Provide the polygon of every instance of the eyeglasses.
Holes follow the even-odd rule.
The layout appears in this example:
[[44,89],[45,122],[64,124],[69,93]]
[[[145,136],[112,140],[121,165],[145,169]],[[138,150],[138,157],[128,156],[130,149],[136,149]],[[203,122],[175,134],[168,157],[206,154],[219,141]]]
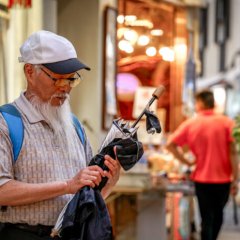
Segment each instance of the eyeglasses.
[[58,87],[62,87],[68,85],[73,88],[74,87],[75,87],[80,83],[82,79],[81,75],[77,72],[75,73],[74,77],[68,78],[54,78],[47,72],[42,68],[40,68],[50,79],[54,81],[54,85]]

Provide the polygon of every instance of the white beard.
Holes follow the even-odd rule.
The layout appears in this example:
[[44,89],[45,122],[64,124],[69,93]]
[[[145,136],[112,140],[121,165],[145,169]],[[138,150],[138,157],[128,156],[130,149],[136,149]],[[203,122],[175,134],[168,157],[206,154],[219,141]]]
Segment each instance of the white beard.
[[[48,102],[44,102],[37,96],[33,94],[32,94],[29,99],[31,100],[29,100],[36,110],[42,115],[44,119],[50,126],[53,130],[56,137],[60,138],[64,137],[66,139],[67,145],[61,146],[60,147],[64,148],[68,151],[69,157],[72,157],[72,153],[75,151],[70,150],[74,147],[73,134],[75,134],[75,130],[72,119],[70,103],[69,102],[69,98],[70,100],[69,94],[54,94]],[[60,106],[52,106],[50,103],[53,97],[66,97],[66,99],[62,105]],[[59,141],[62,142],[64,141]]]

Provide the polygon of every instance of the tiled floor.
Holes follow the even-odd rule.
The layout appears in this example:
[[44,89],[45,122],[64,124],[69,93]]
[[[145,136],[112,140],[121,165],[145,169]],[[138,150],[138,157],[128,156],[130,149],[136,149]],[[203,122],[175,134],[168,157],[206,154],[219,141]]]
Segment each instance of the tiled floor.
[[227,231],[223,231],[220,235],[218,240],[239,240],[240,238],[240,234],[239,232],[235,232],[229,231],[231,232]]
[[237,225],[234,223],[233,214],[233,205],[231,199],[225,209],[224,223],[218,239],[219,240],[239,240],[240,238],[240,206],[238,206],[238,210],[237,208],[238,214],[238,219],[239,223]]
[[[238,217],[239,222],[237,225],[234,223],[233,214],[233,205],[231,200],[230,200],[225,209],[224,223],[221,230],[220,234],[217,240],[240,240],[240,206],[238,206]],[[117,240],[137,240],[137,239],[133,231],[133,228],[130,227],[130,224],[129,227],[130,228],[125,229],[124,233],[120,235],[115,239]],[[199,234],[197,233],[196,233],[194,238],[191,238],[195,240],[200,240]],[[170,237],[167,239],[175,240]]]
[[[237,224],[234,223],[233,212],[233,203],[231,198],[225,208],[224,217],[224,223],[222,227],[219,235],[217,240],[240,240],[240,206],[237,207],[237,214],[239,223]],[[194,240],[200,240],[200,238],[199,234],[196,234],[194,238]]]

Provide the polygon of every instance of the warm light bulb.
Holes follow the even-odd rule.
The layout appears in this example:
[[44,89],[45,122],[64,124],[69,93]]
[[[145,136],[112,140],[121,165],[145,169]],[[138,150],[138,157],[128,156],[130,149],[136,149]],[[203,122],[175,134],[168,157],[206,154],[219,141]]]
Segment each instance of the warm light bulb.
[[146,46],[150,41],[149,37],[146,35],[141,35],[140,37],[139,35],[138,41],[138,45],[142,46]]
[[158,29],[153,29],[152,31],[151,29],[151,33],[150,31],[151,35],[156,36],[162,36],[164,32],[162,31],[164,30]]
[[127,23],[131,26],[135,26],[146,27],[150,29],[154,28],[153,27],[153,23],[151,21],[144,19],[139,19],[132,22]]
[[136,21],[137,17],[134,15],[125,15],[127,16],[122,15],[118,15],[117,20],[117,21],[119,24],[123,24],[124,22],[124,21],[128,24],[132,23],[132,22]]
[[132,53],[134,50],[133,46],[129,44],[129,45],[126,46],[125,52],[128,53]]
[[126,40],[122,40],[120,41],[119,41],[118,45],[119,49],[128,53],[132,53],[134,49],[133,48],[131,44],[127,41]]
[[124,38],[132,43],[135,43],[137,41],[138,35],[136,31],[134,30],[129,30],[129,29],[125,31],[124,34]]
[[157,52],[156,48],[154,47],[148,47],[146,50],[146,54],[149,56],[155,56]]
[[175,57],[174,56],[174,52],[171,48],[167,47],[162,47],[159,49],[159,53],[162,57],[164,61],[168,61],[170,62],[174,61]]
[[136,21],[137,17],[134,15],[126,15],[125,17],[125,21],[128,23],[130,23]]
[[122,15],[118,15],[117,20],[117,21],[119,24],[123,24],[124,22],[124,16]]
[[120,28],[117,30],[117,35],[118,39],[123,38],[121,37],[125,34],[123,33],[128,29],[126,28],[122,28],[124,27]]

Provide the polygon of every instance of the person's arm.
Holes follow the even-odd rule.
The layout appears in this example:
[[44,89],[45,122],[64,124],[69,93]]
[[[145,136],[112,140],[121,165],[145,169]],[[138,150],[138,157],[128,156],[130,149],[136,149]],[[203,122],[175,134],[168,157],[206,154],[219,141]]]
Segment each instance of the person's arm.
[[173,154],[175,158],[177,158],[180,162],[189,166],[191,166],[195,163],[192,162],[189,162],[184,156],[184,155],[183,151],[179,151],[178,146],[173,142],[168,142],[166,146],[167,150]]
[[236,195],[238,191],[238,186],[239,174],[238,157],[236,149],[236,145],[233,143],[231,143],[230,146],[230,157],[232,169],[232,176],[231,193],[234,195]]
[[6,183],[0,187],[0,205],[3,206],[14,206],[28,204],[52,198],[61,195],[66,194],[67,190],[67,183],[65,182],[54,182],[50,183],[32,184],[22,182],[14,180],[11,180]]
[[102,178],[105,174],[101,168],[97,166],[90,166],[83,169],[77,174],[73,178],[66,181],[62,181],[46,183],[42,183],[34,184],[21,182],[19,181],[11,180],[0,186],[0,206],[13,206],[29,204],[49,199],[66,194],[73,194],[75,193],[84,186],[94,187],[99,184]]

